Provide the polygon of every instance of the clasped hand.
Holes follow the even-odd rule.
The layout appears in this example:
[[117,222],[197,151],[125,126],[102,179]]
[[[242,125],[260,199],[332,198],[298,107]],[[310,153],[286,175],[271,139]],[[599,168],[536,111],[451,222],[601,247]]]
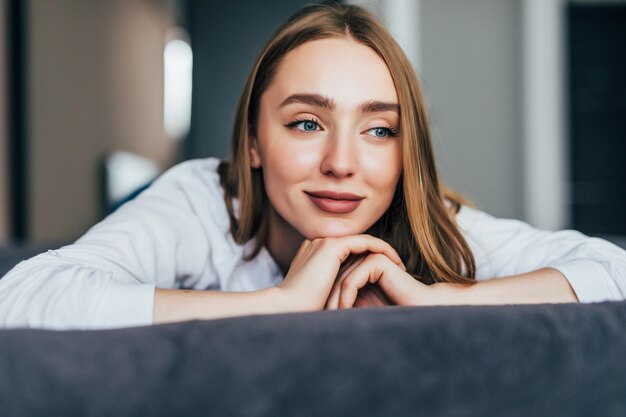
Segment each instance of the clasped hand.
[[331,309],[387,305],[423,305],[434,304],[434,288],[420,282],[407,273],[405,267],[396,251],[387,242],[369,235],[362,234],[335,238],[323,238],[304,241],[298,251],[285,278],[279,287],[292,305],[292,309],[314,311],[322,308]]

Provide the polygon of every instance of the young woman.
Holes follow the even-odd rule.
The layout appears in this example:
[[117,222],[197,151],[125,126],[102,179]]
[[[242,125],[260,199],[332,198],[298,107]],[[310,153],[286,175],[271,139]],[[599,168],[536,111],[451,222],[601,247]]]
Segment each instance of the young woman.
[[74,244],[23,261],[0,281],[0,321],[3,326],[31,326],[55,328],[98,328],[137,325],[198,318],[385,305],[424,305],[588,302],[626,299],[626,252],[611,244],[573,231],[543,232],[515,220],[499,220],[468,206],[440,185],[435,166],[422,94],[407,58],[385,29],[368,13],[355,6],[326,5],[305,7],[280,28],[261,53],[248,78],[237,111],[229,164],[211,158],[184,162],[168,171],[146,191],[95,226]]

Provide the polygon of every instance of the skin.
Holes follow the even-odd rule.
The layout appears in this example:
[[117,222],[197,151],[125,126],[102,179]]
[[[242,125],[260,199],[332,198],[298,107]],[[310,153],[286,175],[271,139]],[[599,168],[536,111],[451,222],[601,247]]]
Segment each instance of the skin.
[[[345,254],[353,254],[341,246],[343,240],[337,239],[334,268],[323,278],[318,278],[321,264],[328,261],[319,255],[322,247],[310,243],[316,239],[339,238],[361,234],[374,224],[390,206],[402,169],[401,138],[398,134],[399,108],[395,86],[386,64],[372,49],[349,38],[337,38],[311,41],[295,49],[283,58],[270,85],[261,97],[259,117],[251,152],[252,168],[263,169],[264,181],[270,204],[268,249],[283,271],[288,273],[282,288],[289,288],[294,276],[302,275],[299,265],[305,263],[326,289],[337,275]],[[330,213],[317,207],[305,192],[320,190],[347,192],[364,197],[357,209],[348,213]],[[419,284],[390,258],[380,257],[362,257],[354,265],[360,265],[359,272],[365,267],[378,268],[384,264],[385,277],[394,276],[394,282],[405,284],[400,288],[389,288],[392,295]],[[364,294],[361,304],[382,304],[387,299],[374,291]],[[393,302],[402,302],[406,296],[393,297]],[[340,293],[340,287],[335,285],[335,292]],[[300,253],[293,252],[300,246]]]
[[[397,105],[397,97],[393,81],[384,62],[372,49],[347,38],[318,40],[306,43],[285,56],[278,68],[272,82],[261,98],[259,119],[251,152],[253,168],[262,168],[268,197],[271,203],[268,249],[285,273],[303,239],[346,236],[363,233],[380,218],[389,206],[401,172],[401,138],[392,136],[389,128],[397,132],[399,117],[397,109],[364,113],[361,108],[372,101]],[[303,191],[327,190],[348,192],[365,197],[354,212],[343,214],[328,213],[316,207]],[[329,107],[292,98],[294,95],[317,95],[328,100]],[[302,120],[297,126],[285,126]]]
[[[401,172],[400,138],[387,137],[385,129],[397,130],[398,118],[396,91],[387,67],[374,51],[347,38],[312,41],[298,47],[284,57],[271,84],[261,97],[259,120],[250,150],[252,168],[262,169],[271,208],[267,248],[286,276],[279,286],[250,292],[196,291],[156,288],[153,319],[155,323],[194,319],[208,319],[243,315],[387,305],[511,304],[577,302],[577,297],[565,277],[558,270],[546,268],[524,274],[479,282],[471,286],[447,283],[426,286],[409,275],[396,251],[386,242],[363,233],[384,213],[390,203]],[[320,190],[345,191],[364,197],[358,208],[351,213],[328,213],[315,206],[304,192]],[[368,110],[364,112],[363,103],[378,102]]]

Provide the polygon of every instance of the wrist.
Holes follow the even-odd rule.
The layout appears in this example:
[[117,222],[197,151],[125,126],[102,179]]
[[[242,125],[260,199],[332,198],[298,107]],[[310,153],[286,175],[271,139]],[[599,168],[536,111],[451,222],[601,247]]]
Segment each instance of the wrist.
[[278,313],[299,312],[314,311],[301,304],[297,302],[297,300],[290,296],[289,292],[282,287],[278,286],[279,287],[271,287],[259,291],[260,295],[264,298],[270,307],[275,311],[272,312]]
[[429,286],[430,290],[429,299],[427,305],[458,305],[467,303],[466,298],[467,293],[471,285],[442,282],[438,282]]
[[263,302],[268,310],[271,310],[272,313],[281,313],[289,311],[288,305],[283,293],[279,287],[271,287],[263,289],[257,291],[258,296],[263,299]]

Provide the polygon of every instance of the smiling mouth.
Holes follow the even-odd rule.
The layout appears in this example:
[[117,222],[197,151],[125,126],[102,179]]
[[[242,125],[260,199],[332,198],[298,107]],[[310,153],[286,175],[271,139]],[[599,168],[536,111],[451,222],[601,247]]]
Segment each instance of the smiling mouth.
[[352,212],[359,206],[364,197],[349,193],[340,193],[327,191],[311,192],[304,191],[316,207],[323,211],[338,214],[343,214]]

